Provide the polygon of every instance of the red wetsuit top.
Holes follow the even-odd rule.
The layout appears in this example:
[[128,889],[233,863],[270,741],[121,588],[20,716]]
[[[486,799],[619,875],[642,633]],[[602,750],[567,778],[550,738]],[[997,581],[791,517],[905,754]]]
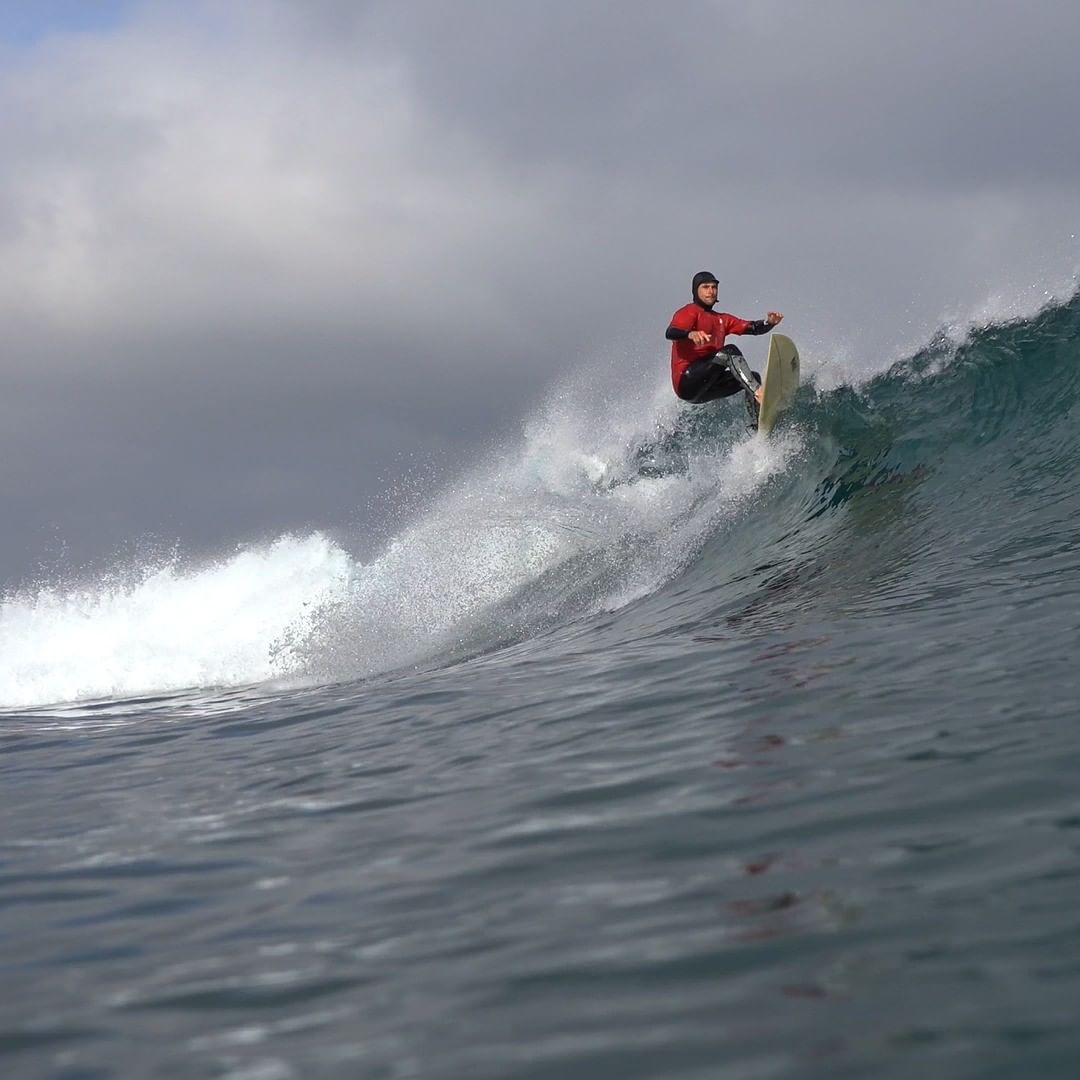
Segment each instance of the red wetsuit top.
[[673,386],[677,395],[682,375],[693,362],[714,357],[723,346],[727,334],[763,333],[768,327],[760,320],[746,320],[730,314],[713,311],[696,302],[692,302],[677,310],[672,317],[669,328],[686,332],[700,330],[710,335],[710,340],[702,346],[695,345],[688,337],[672,340],[671,353],[671,370]]

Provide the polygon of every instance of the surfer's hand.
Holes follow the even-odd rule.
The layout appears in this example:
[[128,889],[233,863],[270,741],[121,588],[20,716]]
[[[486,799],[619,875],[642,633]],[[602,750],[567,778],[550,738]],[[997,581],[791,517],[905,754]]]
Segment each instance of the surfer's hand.
[[754,392],[755,401],[760,405],[762,400],[763,394],[763,387],[759,386]]
[[694,330],[689,332],[689,340],[696,346],[702,346],[708,343],[711,339],[711,335],[699,330]]
[[774,326],[780,323],[784,317],[782,313],[774,311],[771,311],[767,313],[765,321],[770,325]]

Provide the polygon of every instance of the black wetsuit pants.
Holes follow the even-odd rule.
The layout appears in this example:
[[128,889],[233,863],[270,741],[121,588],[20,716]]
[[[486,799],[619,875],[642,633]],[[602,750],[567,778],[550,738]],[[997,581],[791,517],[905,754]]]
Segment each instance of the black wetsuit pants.
[[[681,399],[698,404],[730,396],[746,388],[736,377],[727,365],[725,354],[742,356],[741,352],[736,346],[728,345],[714,357],[693,362],[684,372],[679,382],[678,395]],[[755,378],[760,384],[760,374],[753,372]]]
[[[743,355],[736,345],[726,345],[715,357],[695,361],[684,372],[679,382],[678,397],[695,405],[734,395],[741,390],[745,392],[745,402],[750,429],[757,430],[758,406],[753,394],[735,375],[728,366],[725,355]],[[752,372],[756,381],[760,386],[760,373]]]

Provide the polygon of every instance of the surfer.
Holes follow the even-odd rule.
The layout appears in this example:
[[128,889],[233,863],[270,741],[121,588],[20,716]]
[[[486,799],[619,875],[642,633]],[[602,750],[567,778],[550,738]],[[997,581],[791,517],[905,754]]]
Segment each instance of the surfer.
[[758,335],[766,333],[782,321],[783,314],[771,310],[763,320],[748,320],[713,310],[717,300],[718,279],[711,272],[701,271],[694,275],[692,282],[693,301],[675,312],[666,331],[666,339],[671,341],[671,371],[674,390],[679,399],[698,404],[730,396],[744,389],[752,427],[756,428],[758,405],[761,400],[761,382],[759,373],[751,371],[738,346],[724,344],[726,335]]

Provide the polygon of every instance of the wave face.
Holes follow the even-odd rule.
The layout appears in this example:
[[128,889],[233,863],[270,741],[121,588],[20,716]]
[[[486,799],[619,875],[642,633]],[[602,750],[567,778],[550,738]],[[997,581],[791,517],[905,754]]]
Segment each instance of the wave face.
[[1065,543],[1075,496],[1071,455],[1077,432],[1075,339],[1080,299],[1028,319],[973,330],[959,342],[945,337],[861,385],[819,394],[805,386],[783,428],[767,444],[746,436],[737,407],[682,409],[667,400],[606,401],[590,410],[566,394],[530,423],[520,446],[477,468],[366,565],[326,536],[283,537],[198,567],[174,562],[121,569],[94,581],[24,589],[6,597],[0,609],[0,706],[16,708],[205,687],[241,686],[268,680],[341,681],[444,665],[539,636],[599,613],[644,605],[634,622],[659,612],[653,633],[694,618],[697,596],[721,590],[728,599],[766,587],[773,619],[786,603],[812,604],[814,595],[885,611],[918,581],[955,581],[978,592],[974,569],[1003,545],[1037,553]]

